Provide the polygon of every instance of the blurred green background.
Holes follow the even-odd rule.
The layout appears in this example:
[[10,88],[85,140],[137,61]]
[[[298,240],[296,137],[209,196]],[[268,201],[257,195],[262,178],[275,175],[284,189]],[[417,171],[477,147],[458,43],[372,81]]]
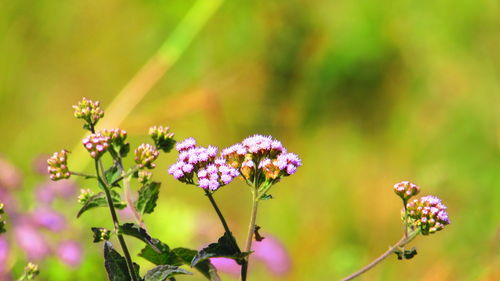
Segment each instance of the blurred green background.
[[[400,261],[391,257],[359,280],[500,280],[500,190],[500,5],[498,1],[383,1],[270,0],[266,1],[222,1],[214,12],[199,10],[195,16],[210,16],[192,42],[179,50],[178,60],[166,64],[166,72],[119,126],[128,131],[133,147],[147,140],[147,129],[153,125],[169,125],[179,140],[193,135],[201,145],[228,146],[253,133],[271,134],[303,159],[304,166],[273,188],[274,200],[262,202],[258,220],[264,232],[281,239],[294,261],[291,271],[287,276],[273,276],[260,264],[255,264],[249,280],[337,280],[368,263],[401,237],[400,201],[392,192],[392,185],[402,180],[411,180],[422,187],[422,195],[434,194],[442,198],[448,209],[452,224],[437,234],[414,240],[419,253],[412,261]],[[100,100],[105,108],[176,29],[196,1],[187,0],[97,1],[25,1],[5,0],[0,2],[0,108],[1,154],[22,170],[24,177],[23,189],[17,194],[27,211],[35,207],[33,188],[42,177],[33,175],[31,164],[34,157],[78,145],[83,135],[80,120],[73,119],[71,106],[83,97]],[[174,246],[200,247],[216,239],[222,232],[212,209],[200,190],[176,182],[165,171],[177,156],[171,153],[160,158],[154,178],[163,182],[160,203],[155,214],[145,218],[153,235]],[[84,241],[85,260],[78,269],[68,268],[55,258],[42,262],[40,280],[105,280],[101,244],[91,244],[90,226],[111,226],[106,209],[98,210],[76,221],[74,217],[78,208],[75,195],[75,204],[56,203],[56,210],[63,211],[74,227],[72,231],[58,234]],[[243,241],[250,210],[250,195],[243,183],[234,183],[215,194],[239,241]],[[26,261],[21,252],[10,258],[17,273]],[[131,240],[132,253],[137,253],[142,244]],[[197,274],[194,279],[181,276],[177,280],[204,280]],[[184,29],[181,23],[177,35],[182,42]],[[140,261],[143,269],[151,267],[146,261]],[[81,182],[83,187],[93,187],[87,182]]]

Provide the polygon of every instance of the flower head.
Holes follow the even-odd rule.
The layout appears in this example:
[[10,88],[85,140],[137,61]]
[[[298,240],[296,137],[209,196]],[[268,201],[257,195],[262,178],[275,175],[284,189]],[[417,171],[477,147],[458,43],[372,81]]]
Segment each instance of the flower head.
[[117,128],[113,129],[105,129],[99,132],[102,134],[102,135],[109,138],[108,143],[112,149],[109,150],[112,151],[112,152],[123,157],[127,155],[130,150],[130,145],[127,141],[126,143],[125,141],[127,137],[127,132],[124,130]]
[[97,134],[92,134],[81,141],[83,145],[94,159],[99,159],[107,150],[109,146],[109,142],[110,138],[100,133],[95,133]]
[[202,188],[214,191],[232,181],[234,177],[239,175],[238,171],[233,167],[227,164],[226,160],[223,158],[216,158],[217,156],[218,148],[210,145],[209,147],[196,146],[196,140],[193,138],[189,138],[177,144],[176,148],[179,152],[179,155],[176,163],[175,163],[169,168],[168,173],[178,180],[185,183],[196,184]]
[[50,175],[50,179],[54,181],[56,181],[62,179],[66,179],[70,177],[71,175],[67,165],[67,156],[69,152],[66,150],[62,150],[59,152],[55,152],[47,161],[47,165],[48,165],[47,169]]
[[298,167],[302,165],[300,158],[296,154],[290,153],[284,148],[281,142],[269,136],[258,135],[254,135],[246,138],[241,142],[224,149],[221,154],[230,166],[239,169],[240,174],[244,177],[248,184],[254,184],[258,187],[265,182],[266,189],[270,186],[278,182],[282,178],[294,174]]
[[447,225],[451,223],[448,217],[448,213],[446,211],[447,207],[443,204],[440,199],[434,196],[426,196],[419,199],[415,199],[409,202],[408,202],[406,206],[409,218],[412,219],[413,224],[418,228],[420,228],[422,234],[427,235],[443,229]]
[[153,140],[157,149],[161,149],[165,152],[168,153],[173,147],[176,141],[172,138],[174,138],[174,133],[170,132],[169,131],[169,127],[158,126],[154,126],[149,129],[149,134]]
[[100,107],[100,101],[93,101],[84,97],[78,104],[73,106],[74,112],[74,116],[79,119],[82,119],[93,126],[104,116],[104,111]]
[[401,181],[403,182],[396,183],[393,188],[395,193],[404,200],[406,201],[410,198],[416,195],[420,192],[420,187],[408,181]]
[[141,144],[135,151],[135,161],[138,165],[140,169],[147,168],[152,170],[155,166],[154,161],[156,160],[159,155],[159,151],[155,149],[152,145],[148,144]]

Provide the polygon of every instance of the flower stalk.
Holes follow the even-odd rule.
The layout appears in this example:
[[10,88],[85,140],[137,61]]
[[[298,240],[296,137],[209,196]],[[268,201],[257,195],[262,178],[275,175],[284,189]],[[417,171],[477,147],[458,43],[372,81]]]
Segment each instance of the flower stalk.
[[110,191],[110,187],[103,176],[101,174],[100,170],[100,166],[102,166],[102,162],[96,159],[95,162],[95,167],[97,175],[97,180],[102,186],[104,190],[113,222],[114,230],[116,234],[122,249],[126,262],[128,270],[130,276],[132,281],[139,281],[135,272],[130,254],[123,235],[119,233],[119,229],[120,225],[118,217],[116,213]]

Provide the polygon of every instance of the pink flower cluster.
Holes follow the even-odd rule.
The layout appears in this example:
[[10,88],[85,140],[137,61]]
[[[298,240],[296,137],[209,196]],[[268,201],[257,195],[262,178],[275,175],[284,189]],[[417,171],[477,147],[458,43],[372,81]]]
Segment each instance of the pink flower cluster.
[[394,192],[404,200],[407,200],[420,192],[420,187],[408,181],[401,181],[403,182],[396,183],[394,186]]
[[[169,168],[168,173],[170,174],[179,181],[191,184],[196,184],[205,189],[216,190],[224,185],[229,184],[233,179],[235,177],[239,175],[236,169],[228,165],[224,159],[220,158],[216,159],[218,148],[214,146],[202,147],[196,145],[196,140],[193,138],[188,138],[176,145],[176,149],[179,153],[177,161]],[[196,183],[194,178],[195,174],[198,179]]]
[[407,204],[407,208],[409,217],[414,220],[414,224],[421,229],[422,235],[427,235],[443,229],[446,225],[450,224],[447,211],[446,211],[447,207],[443,204],[440,199],[434,196],[426,196],[419,199],[415,199]]
[[298,167],[302,165],[301,159],[296,154],[287,152],[280,141],[274,139],[270,136],[254,135],[245,139],[240,143],[238,143],[223,150],[221,154],[230,165],[241,170],[241,174],[245,177],[247,181],[254,182],[254,179],[258,179],[263,174],[267,180],[278,181],[281,177],[291,175],[295,173]]
[[95,134],[92,134],[89,136],[83,139],[82,142],[84,146],[90,154],[92,158],[97,159],[101,157],[107,150],[109,146],[109,140],[110,138],[99,133]]
[[154,161],[156,160],[159,155],[159,151],[149,144],[141,144],[135,151],[135,156],[134,160],[138,165],[140,169],[147,168],[152,170],[155,166]]
[[55,152],[47,161],[47,169],[51,180],[56,181],[62,179],[66,179],[70,177],[71,175],[67,165],[67,156],[69,152],[66,150],[62,150],[59,152]]

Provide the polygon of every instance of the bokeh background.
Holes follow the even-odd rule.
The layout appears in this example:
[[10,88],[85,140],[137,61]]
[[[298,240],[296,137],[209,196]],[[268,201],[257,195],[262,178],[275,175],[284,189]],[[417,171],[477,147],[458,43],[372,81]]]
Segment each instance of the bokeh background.
[[[494,0],[476,1],[330,1],[280,0],[256,1],[191,0],[29,1],[0,1],[0,119],[2,170],[1,193],[7,205],[16,205],[8,219],[9,232],[4,238],[4,269],[18,275],[30,257],[29,248],[41,251],[39,280],[105,280],[101,244],[92,244],[90,226],[111,226],[106,208],[89,213],[76,220],[78,187],[95,188],[92,182],[77,181],[78,186],[46,187],[47,176],[33,171],[43,156],[64,148],[78,147],[83,134],[80,120],[73,119],[71,106],[83,97],[100,100],[106,108],[145,64],[152,61],[128,93],[139,100],[119,126],[128,131],[133,147],[147,140],[147,129],[153,125],[169,125],[179,140],[193,135],[203,145],[228,146],[253,133],[272,134],[303,159],[304,166],[273,188],[273,200],[262,202],[258,220],[264,234],[281,241],[293,262],[285,274],[275,275],[261,262],[254,262],[250,280],[337,280],[369,262],[401,237],[400,201],[393,193],[392,184],[409,179],[422,187],[422,195],[435,194],[444,200],[453,224],[437,234],[414,240],[419,253],[412,261],[386,260],[359,280],[500,280],[499,238],[500,214],[500,108],[500,4]],[[145,218],[151,233],[171,245],[199,248],[216,239],[222,232],[214,213],[201,191],[174,181],[165,171],[177,156],[173,153],[161,156],[154,178],[163,182],[157,212]],[[239,241],[244,240],[250,208],[250,195],[243,183],[233,183],[215,194]],[[17,241],[14,226],[32,228],[26,240],[47,243],[47,248]],[[50,220],[31,225],[41,213],[40,209],[56,212]],[[65,259],[59,245],[78,241]],[[85,164],[77,149],[71,163]],[[129,239],[133,253],[138,253],[141,243]],[[198,274],[192,279],[180,276],[177,280],[204,280]],[[200,31],[195,33],[189,22],[198,23]],[[137,257],[144,269],[152,266]],[[116,108],[125,108],[126,97]]]

